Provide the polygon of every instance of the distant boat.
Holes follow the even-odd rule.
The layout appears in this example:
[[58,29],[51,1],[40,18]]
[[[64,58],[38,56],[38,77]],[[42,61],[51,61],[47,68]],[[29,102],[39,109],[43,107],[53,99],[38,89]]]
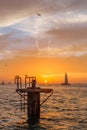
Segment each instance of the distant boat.
[[0,84],[3,85],[5,85],[5,82],[3,80]]
[[8,84],[11,84],[11,82],[8,82]]
[[60,85],[70,85],[69,81],[68,83],[68,77],[66,72],[65,74],[64,81],[65,82]]

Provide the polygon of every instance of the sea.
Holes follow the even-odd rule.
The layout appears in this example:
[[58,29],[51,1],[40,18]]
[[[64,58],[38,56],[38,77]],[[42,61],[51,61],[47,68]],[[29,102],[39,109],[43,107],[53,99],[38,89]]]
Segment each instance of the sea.
[[[31,125],[27,123],[27,110],[23,111],[21,111],[20,106],[20,97],[16,92],[16,85],[10,84],[6,84],[4,85],[0,85],[0,130],[87,130],[87,84],[78,84],[70,85],[66,86],[57,84],[43,85],[37,85],[38,87],[45,88],[51,88],[53,89],[53,93],[51,97],[41,106],[40,120],[39,124]],[[43,102],[43,100],[49,95],[46,93],[42,94],[41,95],[41,102]]]

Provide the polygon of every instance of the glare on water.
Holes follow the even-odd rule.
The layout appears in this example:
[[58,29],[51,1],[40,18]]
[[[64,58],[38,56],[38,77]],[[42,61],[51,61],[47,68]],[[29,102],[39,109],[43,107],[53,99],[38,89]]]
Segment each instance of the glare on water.
[[[41,108],[41,116],[39,125],[29,126],[26,121],[27,117],[27,112],[21,112],[20,107],[20,101],[19,103],[20,98],[16,92],[15,93],[16,86],[14,85],[0,85],[0,130],[87,130],[87,89],[87,84],[86,86],[82,85],[81,86],[77,85],[69,86],[53,85],[49,85],[45,84],[45,86],[41,85],[41,86],[39,84],[39,87],[45,87],[52,88],[54,89],[54,93],[53,94],[49,99]],[[41,94],[41,101],[43,101],[46,96],[46,94]]]

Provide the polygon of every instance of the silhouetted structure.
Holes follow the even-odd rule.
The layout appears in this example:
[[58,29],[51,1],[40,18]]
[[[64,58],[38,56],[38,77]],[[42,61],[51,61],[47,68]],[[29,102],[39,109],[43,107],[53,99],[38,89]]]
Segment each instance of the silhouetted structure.
[[41,16],[41,14],[39,13],[36,14],[39,16]]
[[[27,110],[28,123],[31,124],[39,123],[40,115],[40,108],[42,104],[46,101],[47,101],[48,98],[52,95],[53,91],[53,89],[42,89],[38,87],[36,87],[36,77],[28,77],[26,74],[25,77],[25,84],[23,88],[22,80],[20,76],[15,76],[15,82],[17,85],[17,87],[16,92],[20,95],[21,99],[20,101],[21,105],[21,111],[23,108],[24,112],[26,108]],[[48,93],[46,94],[50,93],[41,104],[40,101],[40,93]]]
[[0,84],[3,85],[5,85],[5,82],[3,80]]
[[11,84],[11,82],[8,82],[8,84]]
[[66,72],[65,74],[64,81],[65,82],[60,85],[70,85],[69,81],[68,83],[68,77]]

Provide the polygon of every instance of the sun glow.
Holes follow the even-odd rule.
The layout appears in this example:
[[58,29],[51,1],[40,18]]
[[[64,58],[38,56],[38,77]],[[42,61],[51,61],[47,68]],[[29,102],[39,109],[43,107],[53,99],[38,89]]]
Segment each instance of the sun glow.
[[44,83],[47,83],[49,81],[45,80]]

